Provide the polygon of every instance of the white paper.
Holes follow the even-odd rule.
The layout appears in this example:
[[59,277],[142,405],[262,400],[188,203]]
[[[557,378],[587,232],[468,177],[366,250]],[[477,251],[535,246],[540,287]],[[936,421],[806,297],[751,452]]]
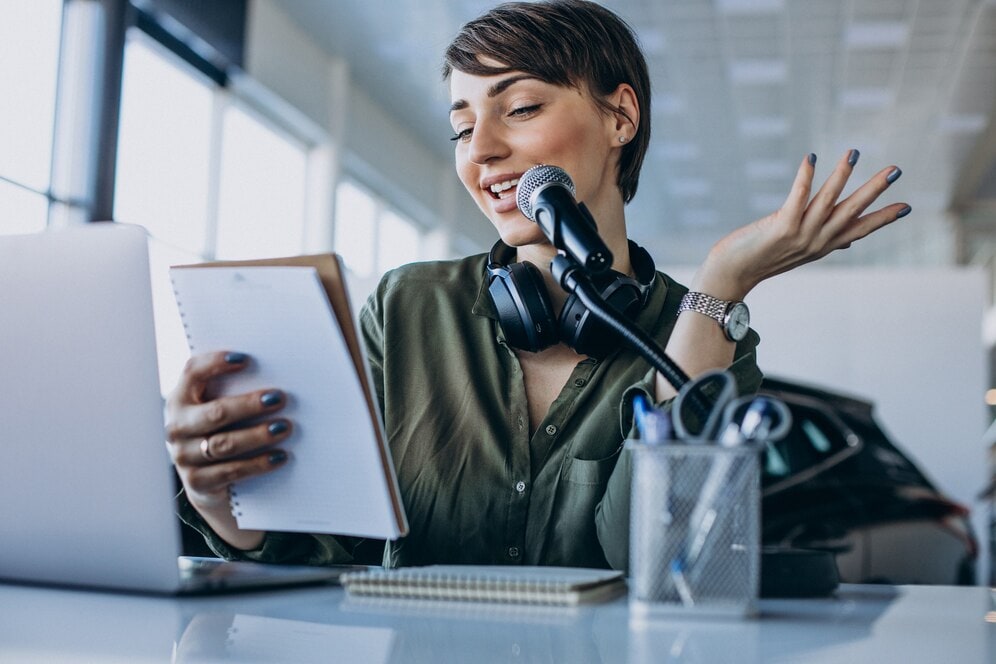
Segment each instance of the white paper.
[[247,353],[252,358],[247,369],[219,380],[225,395],[265,388],[283,389],[288,401],[277,416],[293,421],[293,434],[279,446],[291,455],[287,463],[273,472],[233,486],[233,511],[241,528],[341,534],[396,539],[399,535],[388,483],[394,481],[385,471],[372,419],[356,371],[316,270],[310,267],[251,267],[172,268],[171,277],[192,353],[227,350]]

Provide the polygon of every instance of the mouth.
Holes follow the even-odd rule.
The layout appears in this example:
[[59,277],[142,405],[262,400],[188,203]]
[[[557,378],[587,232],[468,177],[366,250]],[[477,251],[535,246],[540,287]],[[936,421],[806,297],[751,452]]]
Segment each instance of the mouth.
[[517,186],[519,182],[519,177],[506,178],[504,179],[484,187],[484,188],[494,200],[503,200],[515,196]]

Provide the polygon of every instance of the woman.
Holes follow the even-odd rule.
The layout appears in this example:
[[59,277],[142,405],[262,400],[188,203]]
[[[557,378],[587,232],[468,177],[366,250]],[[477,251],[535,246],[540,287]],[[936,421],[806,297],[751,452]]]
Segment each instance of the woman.
[[[518,180],[532,165],[553,164],[569,173],[615,259],[613,282],[633,286],[640,294],[635,320],[692,377],[712,368],[730,368],[742,393],[757,390],[761,377],[755,361],[756,333],[736,334],[703,312],[703,301],[738,302],[765,279],[839,249],[908,213],[911,208],[897,203],[865,215],[866,208],[898,177],[899,168],[886,167],[844,200],[838,201],[858,154],[850,150],[811,199],[815,154],[803,159],[783,208],[725,237],[712,248],[687,289],[654,270],[649,258],[627,240],[624,205],[633,197],[650,134],[649,83],[645,62],[629,28],[609,10],[582,0],[504,4],[465,26],[447,50],[444,74],[450,84],[456,167],[460,180],[501,237],[491,256],[406,266],[387,274],[361,313],[361,325],[412,532],[384,549],[385,565],[442,563],[539,564],[626,568],[630,463],[621,445],[629,426],[625,397],[642,390],[660,403],[674,396],[674,388],[633,352],[609,343],[579,353],[562,341],[520,345],[511,342],[513,321],[499,317],[491,282],[501,291],[515,266],[547,266],[556,253],[538,226],[521,215],[514,201]],[[210,383],[252,361],[236,352],[193,356],[168,404],[170,450],[185,488],[184,518],[204,532],[213,548],[224,557],[317,564],[355,560],[363,548],[348,538],[239,530],[228,509],[228,488],[232,481],[280,469],[288,452],[272,446],[288,438],[294,425],[278,416],[284,395],[276,389],[210,400]],[[546,271],[519,274],[540,298],[556,315],[567,298]],[[267,415],[263,424],[238,427],[239,421]]]

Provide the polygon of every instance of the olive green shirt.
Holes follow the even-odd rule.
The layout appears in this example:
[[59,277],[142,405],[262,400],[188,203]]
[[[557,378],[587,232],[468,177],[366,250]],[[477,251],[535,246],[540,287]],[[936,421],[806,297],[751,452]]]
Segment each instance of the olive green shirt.
[[[639,354],[620,346],[601,360],[581,358],[535,432],[530,432],[527,400],[520,363],[505,341],[487,290],[484,254],[456,261],[415,263],[387,273],[361,312],[360,323],[410,530],[406,537],[386,544],[382,563],[391,566],[445,563],[549,565],[626,568],[628,563],[630,459],[622,444],[631,427],[630,398],[637,391],[653,395],[654,372]],[[355,561],[358,539],[290,533],[268,533],[259,550],[243,552],[229,548],[201,522],[187,505],[181,515],[205,534],[211,547],[222,556],[271,562],[323,564]],[[687,289],[659,272],[636,323],[664,348],[675,323],[679,301]],[[755,391],[762,380],[754,358],[758,336],[752,331],[738,346],[732,368],[742,394]]]

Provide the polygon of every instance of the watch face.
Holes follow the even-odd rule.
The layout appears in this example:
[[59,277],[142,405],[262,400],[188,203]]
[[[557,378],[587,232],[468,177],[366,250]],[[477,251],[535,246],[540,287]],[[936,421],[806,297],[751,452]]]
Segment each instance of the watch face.
[[749,311],[746,305],[742,302],[738,302],[731,307],[727,315],[727,319],[725,329],[730,339],[734,341],[741,341],[746,335],[749,328]]

